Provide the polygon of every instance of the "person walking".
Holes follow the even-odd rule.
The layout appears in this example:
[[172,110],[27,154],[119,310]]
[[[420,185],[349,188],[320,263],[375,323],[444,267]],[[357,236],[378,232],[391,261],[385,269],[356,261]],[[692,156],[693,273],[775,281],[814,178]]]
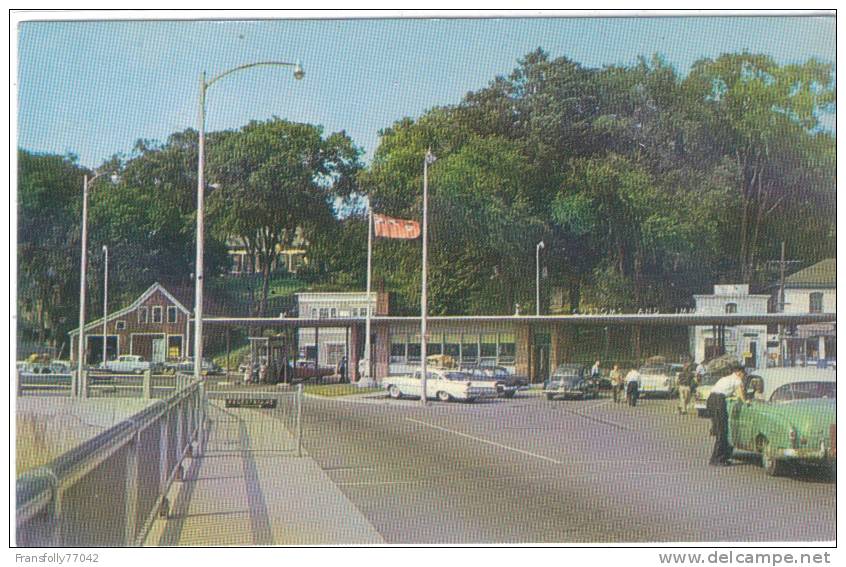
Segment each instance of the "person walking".
[[707,402],[707,408],[711,416],[711,432],[715,437],[715,442],[709,462],[710,466],[731,466],[730,458],[733,451],[728,438],[728,419],[726,399],[736,395],[743,403],[747,402],[744,386],[745,369],[741,364],[735,364],[732,368],[732,373],[718,380],[711,389]]
[[615,364],[610,374],[610,379],[612,386],[612,394],[614,403],[620,403],[620,395],[624,388],[624,376],[623,372],[619,367],[619,365]]
[[691,363],[686,362],[679,374],[678,383],[679,404],[678,411],[679,414],[687,414],[688,408],[690,404],[692,393],[692,389],[695,383],[695,376]]
[[590,376],[591,380],[598,382],[601,376],[601,372],[600,361],[601,360],[597,359],[592,367],[590,372]]
[[637,369],[632,368],[626,376],[626,398],[629,405],[633,407],[636,406],[639,396],[639,392],[641,385],[641,376],[637,370]]

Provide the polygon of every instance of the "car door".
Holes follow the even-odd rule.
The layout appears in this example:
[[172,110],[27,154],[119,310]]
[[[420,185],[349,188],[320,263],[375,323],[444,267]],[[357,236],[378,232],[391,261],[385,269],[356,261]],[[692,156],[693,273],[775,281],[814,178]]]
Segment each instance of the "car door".
[[[734,447],[747,450],[755,450],[754,438],[756,434],[755,428],[757,416],[760,412],[761,405],[767,402],[754,399],[754,389],[750,389],[747,395],[751,403],[745,404],[738,399],[732,399],[727,402],[732,405],[728,408],[729,420],[729,438]],[[749,383],[755,383],[763,390],[763,379],[758,376],[750,376]]]

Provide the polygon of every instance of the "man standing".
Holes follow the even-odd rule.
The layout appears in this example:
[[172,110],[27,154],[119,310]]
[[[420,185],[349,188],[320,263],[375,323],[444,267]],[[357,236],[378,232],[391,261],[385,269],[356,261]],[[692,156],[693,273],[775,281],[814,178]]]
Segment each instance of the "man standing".
[[679,374],[678,383],[679,402],[678,413],[681,414],[686,414],[691,400],[692,387],[695,382],[695,377],[691,362],[686,362]]
[[600,379],[601,374],[600,365],[600,360],[597,359],[591,369],[590,374],[591,380],[598,382]]
[[614,403],[620,403],[620,394],[624,387],[624,376],[622,370],[620,370],[619,365],[615,364],[610,374],[610,379],[612,386],[612,394]]
[[713,466],[729,466],[732,449],[728,439],[728,418],[726,402],[726,398],[737,395],[743,403],[747,402],[744,387],[745,368],[739,364],[735,364],[732,368],[732,373],[720,379],[712,388],[707,401],[707,407],[711,415],[712,427],[712,433],[715,437],[715,443],[709,463]]
[[639,391],[641,386],[641,376],[637,370],[633,368],[629,372],[626,377],[626,398],[630,406],[634,407],[637,403],[639,395]]

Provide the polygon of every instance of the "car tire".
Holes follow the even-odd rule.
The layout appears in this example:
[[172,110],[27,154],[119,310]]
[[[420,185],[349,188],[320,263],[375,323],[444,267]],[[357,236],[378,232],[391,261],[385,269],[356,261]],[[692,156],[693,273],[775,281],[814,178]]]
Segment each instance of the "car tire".
[[[439,400],[443,402],[447,402],[451,400],[451,396],[446,392],[442,391],[438,391],[436,395],[438,399]],[[470,401],[470,399],[467,400]]]
[[762,467],[768,475],[774,477],[783,475],[787,464],[780,460],[774,458],[771,454],[768,441],[765,437],[759,443],[760,447],[761,463]]
[[394,399],[399,399],[402,397],[402,393],[398,387],[394,385],[391,385],[388,390],[389,396]]
[[505,392],[502,397],[507,398],[514,398],[516,391],[507,391],[509,392]]

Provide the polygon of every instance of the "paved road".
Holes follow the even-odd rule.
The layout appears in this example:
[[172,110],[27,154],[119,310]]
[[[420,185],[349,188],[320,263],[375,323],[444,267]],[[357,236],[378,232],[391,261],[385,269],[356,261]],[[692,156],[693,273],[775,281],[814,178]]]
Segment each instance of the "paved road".
[[734,467],[715,468],[705,465],[711,446],[707,420],[673,414],[669,400],[648,400],[636,408],[613,404],[607,398],[594,401],[548,401],[535,395],[515,399],[476,404],[434,403],[422,409],[417,401],[307,399],[305,406],[305,448],[389,543],[612,542],[832,541],[835,537],[835,486],[831,479],[806,471],[791,478],[768,478],[752,457]]

